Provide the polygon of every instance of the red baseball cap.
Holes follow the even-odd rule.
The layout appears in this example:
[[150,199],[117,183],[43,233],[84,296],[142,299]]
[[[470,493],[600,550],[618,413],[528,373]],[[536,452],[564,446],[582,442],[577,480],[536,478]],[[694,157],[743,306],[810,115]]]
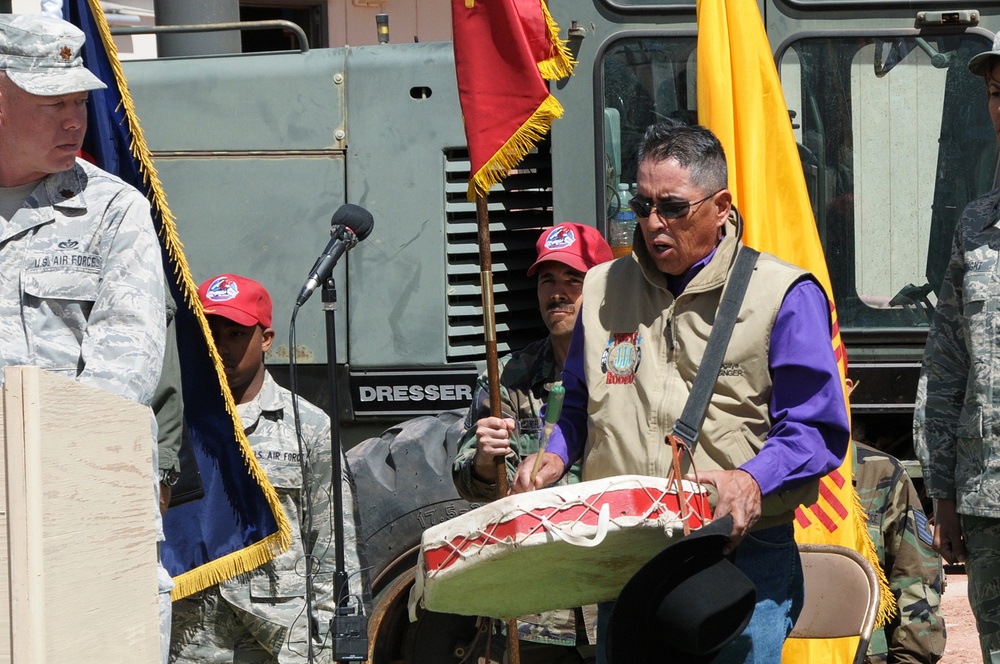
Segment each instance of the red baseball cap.
[[245,326],[253,326],[259,324],[266,328],[272,327],[272,301],[266,289],[258,282],[245,277],[229,274],[221,274],[206,281],[198,288],[198,295],[206,314],[220,316]]
[[537,258],[528,270],[527,275],[532,276],[543,261],[555,261],[563,263],[585,274],[591,268],[613,258],[612,249],[596,228],[582,224],[571,222],[564,222],[544,231],[536,242]]

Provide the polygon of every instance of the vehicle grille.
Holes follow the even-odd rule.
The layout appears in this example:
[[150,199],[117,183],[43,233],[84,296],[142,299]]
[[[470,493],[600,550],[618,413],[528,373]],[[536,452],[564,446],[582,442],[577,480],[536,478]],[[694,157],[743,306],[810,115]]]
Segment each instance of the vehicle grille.
[[[517,169],[491,190],[488,199],[497,345],[499,355],[518,349],[545,335],[546,331],[538,311],[535,279],[525,276],[535,257],[535,244],[541,229],[552,225],[552,179],[550,145],[546,139],[524,159]],[[446,226],[448,327],[447,356],[449,362],[481,361],[485,359],[484,325],[479,273],[479,251],[475,204],[467,200],[466,194],[470,168],[468,150],[456,148],[445,151],[446,187]]]

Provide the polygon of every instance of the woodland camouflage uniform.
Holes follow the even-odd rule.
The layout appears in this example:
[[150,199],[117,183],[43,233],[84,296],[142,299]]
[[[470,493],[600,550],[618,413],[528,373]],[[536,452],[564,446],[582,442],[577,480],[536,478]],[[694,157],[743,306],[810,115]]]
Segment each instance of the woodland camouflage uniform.
[[865,511],[868,530],[896,600],[898,610],[890,624],[874,632],[869,646],[867,662],[874,664],[926,664],[939,661],[945,648],[945,626],[940,607],[942,587],[942,570],[940,557],[932,550],[932,536],[916,490],[902,466],[895,458],[865,445],[855,443],[855,459],[854,480],[861,504]]

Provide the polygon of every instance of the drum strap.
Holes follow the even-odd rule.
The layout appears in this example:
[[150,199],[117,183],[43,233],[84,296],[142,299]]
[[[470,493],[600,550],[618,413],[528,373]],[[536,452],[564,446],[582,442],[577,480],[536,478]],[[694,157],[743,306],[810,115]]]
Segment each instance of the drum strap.
[[689,515],[690,511],[687,504],[687,498],[683,489],[681,467],[681,457],[685,452],[690,457],[691,465],[694,470],[694,460],[688,445],[676,435],[670,434],[665,437],[671,446],[672,458],[672,465],[667,478],[669,487],[674,486],[679,499],[679,512],[683,526],[684,537],[691,533],[689,521]]
[[674,424],[674,433],[684,441],[692,451],[696,447],[699,432],[705,416],[710,397],[714,389],[735,323],[745,295],[749,280],[760,252],[744,245],[738,254],[727,285],[725,289],[706,349],[681,416]]

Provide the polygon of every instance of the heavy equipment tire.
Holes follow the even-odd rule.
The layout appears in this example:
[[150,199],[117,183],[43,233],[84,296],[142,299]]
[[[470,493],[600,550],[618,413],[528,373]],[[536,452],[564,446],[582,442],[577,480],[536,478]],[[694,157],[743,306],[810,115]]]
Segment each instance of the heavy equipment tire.
[[[453,642],[461,649],[461,642],[474,639],[475,618],[421,611],[417,623],[409,623],[406,607],[423,530],[478,507],[459,497],[452,482],[451,467],[463,429],[465,411],[451,410],[432,416],[417,417],[386,430],[381,436],[364,441],[347,452],[348,462],[355,481],[360,520],[360,532],[365,545],[373,598],[373,608],[369,620],[369,664],[440,664],[455,662]],[[449,640],[436,638],[426,643],[426,634],[450,634]]]

